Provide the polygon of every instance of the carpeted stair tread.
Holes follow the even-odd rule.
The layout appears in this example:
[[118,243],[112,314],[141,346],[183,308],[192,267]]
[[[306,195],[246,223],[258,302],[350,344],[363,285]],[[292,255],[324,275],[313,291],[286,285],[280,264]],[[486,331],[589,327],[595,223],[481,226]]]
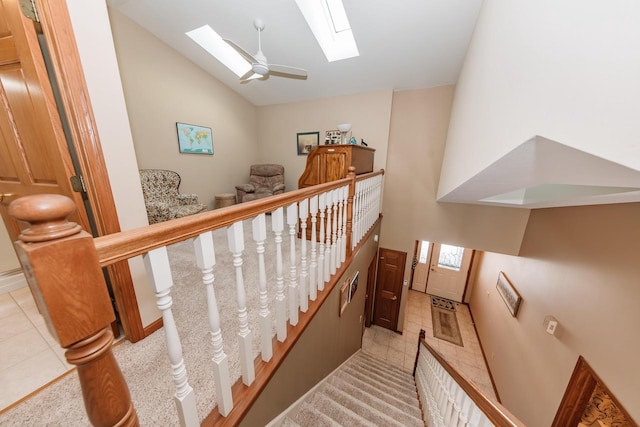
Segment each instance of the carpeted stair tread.
[[356,376],[360,375],[360,377],[364,376],[363,380],[368,381],[375,381],[393,388],[397,388],[405,392],[410,392],[415,391],[415,385],[409,384],[403,381],[396,379],[391,379],[377,371],[360,366],[351,364],[344,367],[345,371],[352,373]]
[[424,427],[421,419],[412,416],[398,408],[380,399],[354,387],[346,383],[338,381],[333,383],[329,382],[324,389],[324,393],[328,395],[338,402],[377,425],[405,427],[406,426]]
[[365,379],[356,377],[346,372],[337,372],[335,377],[361,388],[373,388],[384,395],[412,406],[418,406],[417,393],[409,394],[398,390],[394,388],[379,384],[372,384]]
[[[290,418],[287,417],[280,426],[281,427],[304,427],[294,421]],[[318,424],[313,424],[316,425],[320,425]]]
[[387,362],[380,359],[368,353],[360,351],[355,359],[363,360],[384,368],[387,372],[396,374],[400,378],[405,379],[408,381],[413,381],[413,377],[411,373],[404,370],[395,366],[391,365]]
[[344,367],[343,372],[362,381],[373,385],[376,387],[383,389],[387,391],[392,391],[393,395],[402,396],[400,395],[413,397],[415,394],[415,390],[410,390],[406,388],[401,388],[396,385],[398,384],[380,381],[369,373],[349,367]]
[[376,368],[382,371],[386,374],[393,377],[397,378],[404,382],[413,383],[414,380],[412,374],[399,368],[390,364],[390,362],[383,361],[374,357],[363,356],[361,357],[357,357],[352,360],[353,363],[357,363],[362,364]]
[[[336,421],[316,408],[308,402],[304,402],[300,409],[290,422],[295,423],[291,426],[310,427],[338,427],[341,425]],[[291,420],[288,416],[285,420]],[[284,422],[282,426],[285,426]]]
[[[417,398],[410,404],[397,399],[366,383],[358,381],[348,381],[338,376],[334,376],[327,382],[361,400],[363,402],[376,409],[393,416],[396,420],[402,420],[405,415],[409,417],[417,418],[419,422],[422,414],[418,406]],[[410,425],[408,421],[406,425]]]
[[409,405],[418,406],[418,400],[417,393],[410,394],[382,384],[372,384],[368,382],[366,378],[365,379],[356,377],[347,372],[339,372],[334,376],[358,387],[364,388],[365,387],[374,388],[385,395],[405,403]]
[[411,375],[397,375],[393,372],[388,372],[389,365],[380,365],[374,362],[363,360],[352,360],[349,365],[355,368],[378,375],[379,377],[395,383],[401,386],[407,386],[410,388],[414,388],[415,381]]
[[350,409],[343,406],[324,393],[320,390],[315,393],[311,401],[311,403],[316,409],[332,418],[342,426],[357,427],[376,427],[376,425],[357,414]]

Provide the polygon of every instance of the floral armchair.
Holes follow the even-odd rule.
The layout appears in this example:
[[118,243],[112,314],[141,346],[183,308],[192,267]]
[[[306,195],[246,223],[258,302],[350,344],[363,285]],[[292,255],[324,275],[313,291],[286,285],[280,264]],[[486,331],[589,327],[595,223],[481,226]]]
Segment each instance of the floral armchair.
[[240,203],[253,200],[260,198],[283,193],[285,189],[284,178],[284,166],[275,164],[259,164],[250,166],[250,172],[249,183],[236,186],[237,194],[237,202]]
[[173,171],[158,169],[141,169],[139,171],[147,214],[150,224],[156,223],[197,213],[206,209],[206,205],[199,203],[197,194],[180,194],[178,190],[181,180],[179,174]]

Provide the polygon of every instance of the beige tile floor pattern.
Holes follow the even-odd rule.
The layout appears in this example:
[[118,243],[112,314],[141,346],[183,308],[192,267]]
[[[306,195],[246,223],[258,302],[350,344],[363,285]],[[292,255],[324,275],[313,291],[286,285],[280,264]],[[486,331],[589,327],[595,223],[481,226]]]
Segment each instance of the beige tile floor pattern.
[[49,333],[42,317],[38,311],[28,286],[0,295],[0,360],[2,364],[0,371],[0,411],[46,384],[72,368],[65,360],[64,351]]
[[490,397],[495,398],[495,394],[469,310],[466,304],[456,304],[456,315],[463,341],[462,347],[434,337],[433,333],[430,296],[425,293],[409,290],[406,306],[403,335],[375,325],[365,329],[362,347],[364,351],[404,369],[409,372],[413,370],[420,328],[426,330],[426,342],[441,354],[451,365]]

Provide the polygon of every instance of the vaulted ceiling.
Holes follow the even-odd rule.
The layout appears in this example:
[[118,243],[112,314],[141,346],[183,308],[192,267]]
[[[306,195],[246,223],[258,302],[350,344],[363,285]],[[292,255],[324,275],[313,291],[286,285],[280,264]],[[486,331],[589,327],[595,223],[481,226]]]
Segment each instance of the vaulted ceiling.
[[[224,83],[256,106],[275,104],[386,89],[401,90],[455,84],[469,43],[482,0],[425,1],[421,0],[370,0],[364,1],[344,0],[344,4],[360,53],[359,57],[328,63],[325,57],[294,0],[245,0],[239,1],[209,0],[110,0],[110,5],[133,20]],[[215,29],[223,38],[230,39],[251,53],[257,52],[257,33],[253,26],[254,18],[261,18],[267,24],[262,34],[262,49],[270,63],[294,66],[308,70],[307,81],[271,77],[267,80],[241,84],[237,76],[188,38],[184,33],[206,24]]]

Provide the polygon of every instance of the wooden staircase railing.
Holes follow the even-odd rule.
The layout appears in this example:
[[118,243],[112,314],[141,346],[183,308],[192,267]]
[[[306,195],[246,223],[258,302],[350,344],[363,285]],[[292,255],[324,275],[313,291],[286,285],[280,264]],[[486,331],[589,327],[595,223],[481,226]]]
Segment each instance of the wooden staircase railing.
[[[210,328],[218,405],[202,423],[206,425],[238,424],[326,298],[358,248],[379,218],[383,171],[357,176],[351,168],[348,178],[271,197],[101,237],[94,238],[66,219],[76,208],[68,198],[54,195],[27,196],[12,202],[9,211],[16,219],[29,225],[22,233],[16,247],[32,293],[51,333],[66,350],[67,361],[77,366],[87,413],[91,423],[102,426],[139,424],[127,386],[111,351],[112,337],[109,326],[114,317],[101,268],[139,255],[143,256],[148,278],[157,298],[157,305],[162,313],[168,355],[176,391],[174,397],[180,424],[190,426],[200,422],[182,354],[182,345],[171,307],[173,283],[166,246],[194,237],[195,263],[202,272],[202,281],[207,291],[208,319],[204,320]],[[240,361],[243,378],[232,386],[221,339],[219,315],[213,283],[215,253],[211,238],[213,230],[227,228],[228,247],[233,257],[233,271],[222,273],[235,276],[239,326]],[[246,321],[245,286],[242,270],[244,243],[242,221],[252,219],[252,231],[260,267],[255,283],[259,285],[261,330],[270,333],[271,310],[275,310],[276,336],[263,337],[261,353],[254,361],[251,351],[251,332]],[[265,305],[264,244],[267,235],[265,213],[271,213],[272,232],[276,243],[276,276],[277,287],[275,308]],[[309,217],[314,236],[319,225],[318,242],[312,238],[310,260],[307,253],[307,241],[303,239],[297,252],[296,239],[298,223],[306,223]],[[290,235],[289,270],[285,272],[281,247],[284,232]],[[286,290],[289,294],[288,323],[284,298]]]
[[418,346],[413,374],[415,378],[426,424],[433,427],[451,427],[460,425],[478,427],[490,426],[509,427],[524,427],[526,426],[500,404],[487,396],[450,365],[439,353],[428,345],[425,339],[425,331],[421,329],[418,341]]

